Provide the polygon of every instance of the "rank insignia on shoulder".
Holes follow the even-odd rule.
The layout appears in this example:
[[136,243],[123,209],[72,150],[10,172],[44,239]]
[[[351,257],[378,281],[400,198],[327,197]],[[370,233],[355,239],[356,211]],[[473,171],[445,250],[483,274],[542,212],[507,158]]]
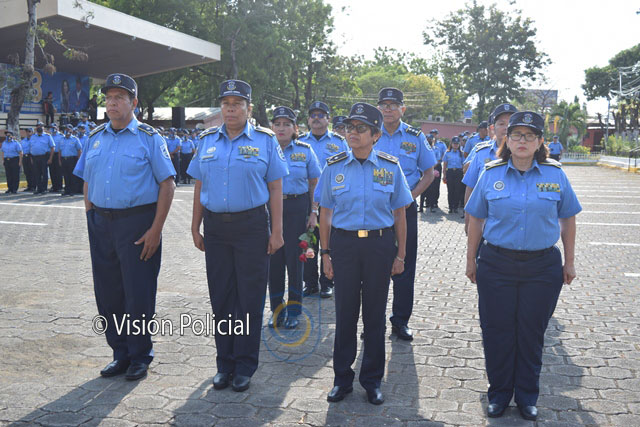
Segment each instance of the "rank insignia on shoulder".
[[411,127],[413,126],[408,126],[405,130],[405,132],[411,135],[415,136],[419,136],[422,132],[419,128]]
[[220,128],[216,126],[214,127],[212,127],[205,130],[203,132],[199,134],[198,138],[202,139],[203,138],[208,135],[217,133],[218,132]]
[[497,159],[489,162],[485,165],[485,169],[487,170],[500,166],[505,165],[508,163],[501,159]]
[[346,139],[342,136],[336,133],[333,133],[333,137],[334,136],[339,139],[341,140],[345,140]]
[[388,161],[392,162],[397,164],[398,162],[399,161],[397,157],[391,155],[381,151],[376,151],[377,156]]
[[141,130],[149,135],[153,135],[154,134],[158,132],[151,126],[147,124],[143,123],[139,123],[138,128],[140,130]]
[[260,126],[256,126],[255,129],[256,131],[267,134],[271,136],[275,136],[275,133],[270,129]]
[[493,146],[491,141],[485,141],[487,142],[482,142],[475,145],[477,146],[474,147],[476,151],[478,151],[485,148]]
[[546,160],[540,163],[540,164],[545,165],[554,166],[560,169],[562,164],[554,159],[548,158]]
[[311,149],[311,145],[308,143],[302,141],[296,140],[295,139],[295,144],[299,146],[300,146]]
[[101,131],[105,129],[106,125],[106,123],[103,123],[92,131],[89,135],[89,137],[90,137]]
[[344,160],[348,157],[348,152],[344,151],[327,158],[327,165],[330,165],[341,161]]

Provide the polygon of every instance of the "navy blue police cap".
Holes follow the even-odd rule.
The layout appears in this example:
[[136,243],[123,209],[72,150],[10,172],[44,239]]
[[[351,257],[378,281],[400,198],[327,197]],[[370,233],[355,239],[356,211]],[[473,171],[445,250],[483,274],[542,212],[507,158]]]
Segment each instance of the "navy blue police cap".
[[332,120],[332,125],[334,128],[338,126],[346,124],[344,122],[344,120],[348,117],[341,115],[337,115],[339,116],[335,116]]
[[36,126],[37,127],[43,127],[44,125],[44,123],[40,121],[37,121]]
[[367,103],[359,102],[352,106],[348,117],[343,121],[348,124],[353,120],[357,120],[374,127],[380,130],[382,126],[383,117],[381,112],[374,106]]
[[8,135],[12,136],[14,135],[12,131],[8,129],[6,130],[5,131],[5,136],[10,136]]
[[34,130],[32,127],[28,127],[24,129],[26,130],[24,131],[31,132],[32,132],[33,134]]
[[384,101],[392,101],[401,104],[403,103],[403,92],[396,88],[384,88],[380,90],[379,95],[378,104]]
[[553,138],[553,139],[557,139],[558,137],[558,135],[554,135]]
[[538,114],[534,112],[528,111],[514,113],[509,119],[508,132],[511,132],[514,127],[521,126],[528,127],[534,130],[537,134],[542,135],[544,128],[544,119]]
[[48,127],[52,129],[55,129],[53,128],[57,129],[58,127],[58,125],[54,122],[52,122]]
[[434,139],[434,135],[430,133],[427,136],[426,134],[426,139],[428,140],[432,140]]
[[439,134],[439,133],[438,129],[435,129],[435,128],[431,130],[430,133],[431,134]]
[[507,103],[499,105],[498,105],[491,114],[490,116],[490,120],[491,124],[495,124],[495,122],[500,115],[507,113],[512,114],[518,112],[517,108],[511,104]]
[[170,132],[176,132],[176,128],[172,127],[167,130]]
[[329,114],[329,108],[327,104],[323,102],[319,101],[314,101],[309,107],[308,111],[309,113],[314,110],[320,110],[326,113],[327,114]]
[[467,130],[468,131],[464,131],[463,134],[468,136],[469,134],[470,136],[471,132]]
[[452,144],[455,143],[459,144],[460,142],[460,137],[456,136],[454,136],[453,138],[452,136],[451,142]]
[[120,88],[125,90],[131,94],[135,97],[138,95],[137,84],[133,78],[125,74],[118,73],[114,73],[109,75],[106,80],[105,85],[101,88],[101,92],[106,95],[108,89],[115,88]]
[[63,128],[68,130],[72,130],[74,129],[73,125],[69,124],[68,124],[63,127]]
[[274,111],[272,121],[275,121],[275,119],[280,118],[286,118],[290,120],[294,123],[296,123],[296,118],[297,118],[295,113],[291,108],[284,106],[278,106]]
[[243,98],[251,102],[251,96],[252,88],[248,83],[240,80],[231,79],[224,81],[220,84],[219,95],[218,99],[228,96],[235,96]]
[[477,129],[487,129],[488,127],[488,123],[487,121],[483,121],[478,124]]

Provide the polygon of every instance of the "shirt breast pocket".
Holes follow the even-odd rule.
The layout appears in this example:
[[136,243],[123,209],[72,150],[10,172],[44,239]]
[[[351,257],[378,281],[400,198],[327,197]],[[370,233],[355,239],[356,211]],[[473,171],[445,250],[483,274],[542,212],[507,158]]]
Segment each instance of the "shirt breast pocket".
[[126,149],[121,157],[122,165],[122,172],[127,175],[138,176],[143,170],[146,164],[148,163],[146,151],[141,147],[128,147]]
[[302,179],[307,178],[307,174],[306,165],[304,162],[297,161],[293,161],[288,165],[289,167],[290,177],[295,178]]
[[516,211],[521,210],[525,206],[516,206],[509,192],[501,191],[499,192],[489,192],[486,196],[488,207],[488,213],[490,217],[499,218],[513,218]]
[[96,147],[98,148],[93,148],[88,151],[86,155],[85,161],[86,165],[86,169],[89,170],[93,168],[97,165],[98,161],[98,158],[101,153],[102,149],[101,147]]
[[538,192],[538,196],[536,205],[536,211],[545,216],[557,217],[558,205],[561,200],[561,194],[558,192]]

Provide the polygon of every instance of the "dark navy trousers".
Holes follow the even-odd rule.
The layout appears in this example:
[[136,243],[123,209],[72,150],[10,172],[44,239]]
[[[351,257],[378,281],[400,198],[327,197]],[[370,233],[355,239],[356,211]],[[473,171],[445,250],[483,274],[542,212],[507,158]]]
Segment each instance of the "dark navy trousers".
[[43,155],[36,155],[32,156],[33,164],[33,171],[34,185],[37,192],[43,192],[47,190],[48,182],[47,161],[49,157],[49,154],[45,154]]
[[32,156],[29,154],[23,154],[23,168],[24,172],[27,182],[27,190],[34,190],[36,187],[33,176],[33,171]]
[[361,301],[364,327],[364,342],[363,355],[359,378],[360,384],[367,390],[379,387],[384,374],[385,362],[385,315],[392,265],[397,252],[394,233],[390,231],[378,237],[360,238],[334,230],[331,235],[332,264],[334,271],[334,282],[336,321],[336,328],[333,354],[334,386],[348,386],[352,384],[355,374],[351,367],[356,358],[357,346],[357,329]]
[[135,320],[151,320],[155,312],[157,281],[161,263],[161,243],[152,258],[145,262],[139,259],[144,245],[133,244],[152,226],[155,215],[155,209],[146,211],[122,218],[108,219],[91,210],[87,212],[87,220],[96,300],[99,314],[107,319],[106,339],[113,352],[114,360],[127,360],[149,364],[153,359],[153,353],[151,336],[146,329],[138,335],[132,327],[130,335],[125,329],[118,334],[114,322],[114,315],[117,322],[122,322],[123,315],[132,325]]
[[309,194],[304,194],[299,197],[283,200],[283,228],[284,246],[270,256],[269,285],[270,305],[273,313],[284,301],[285,279],[285,266],[288,277],[288,303],[286,313],[293,316],[299,315],[301,311],[302,292],[303,263],[299,260],[302,250],[299,246],[299,236],[305,232],[309,201]]
[[18,190],[20,178],[20,174],[19,157],[14,157],[10,158],[4,157],[4,162],[3,162],[5,170],[7,182],[8,190],[14,192]]
[[488,399],[490,403],[508,405],[515,391],[515,402],[522,406],[535,406],[538,398],[544,336],[549,321],[555,309],[563,283],[562,260],[560,252],[557,247],[538,257],[525,261],[517,261],[483,244],[480,249],[477,261],[477,286],[479,298],[479,310],[483,339],[486,368],[489,382]]
[[53,192],[62,190],[62,168],[58,160],[58,153],[54,152],[52,163],[48,165],[49,173],[52,183],[52,188]]
[[414,293],[414,287],[416,268],[418,227],[417,226],[417,210],[415,201],[406,208],[407,235],[406,240],[406,248],[405,267],[403,272],[399,275],[392,276],[393,284],[393,298],[391,324],[398,326],[406,326],[412,313]]
[[[208,287],[213,311],[216,321],[225,320],[241,320],[245,326],[244,335],[224,335],[216,333],[215,338],[217,353],[216,359],[218,372],[247,376],[252,376],[258,367],[262,320],[268,278],[269,258],[267,252],[269,236],[269,222],[266,207],[243,216],[229,219],[222,215],[204,211],[204,237]],[[248,313],[250,325],[245,325]]]

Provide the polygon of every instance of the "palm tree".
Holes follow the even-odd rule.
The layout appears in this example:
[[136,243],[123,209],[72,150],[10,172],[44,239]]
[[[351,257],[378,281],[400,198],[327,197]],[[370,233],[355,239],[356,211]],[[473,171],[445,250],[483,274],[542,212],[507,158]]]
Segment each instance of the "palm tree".
[[581,107],[577,98],[577,96],[571,104],[563,100],[551,110],[549,123],[550,131],[557,116],[558,120],[558,125],[555,132],[559,137],[560,141],[567,141],[567,138],[576,130],[578,138],[580,141],[586,132],[586,121],[587,117],[586,113]]

